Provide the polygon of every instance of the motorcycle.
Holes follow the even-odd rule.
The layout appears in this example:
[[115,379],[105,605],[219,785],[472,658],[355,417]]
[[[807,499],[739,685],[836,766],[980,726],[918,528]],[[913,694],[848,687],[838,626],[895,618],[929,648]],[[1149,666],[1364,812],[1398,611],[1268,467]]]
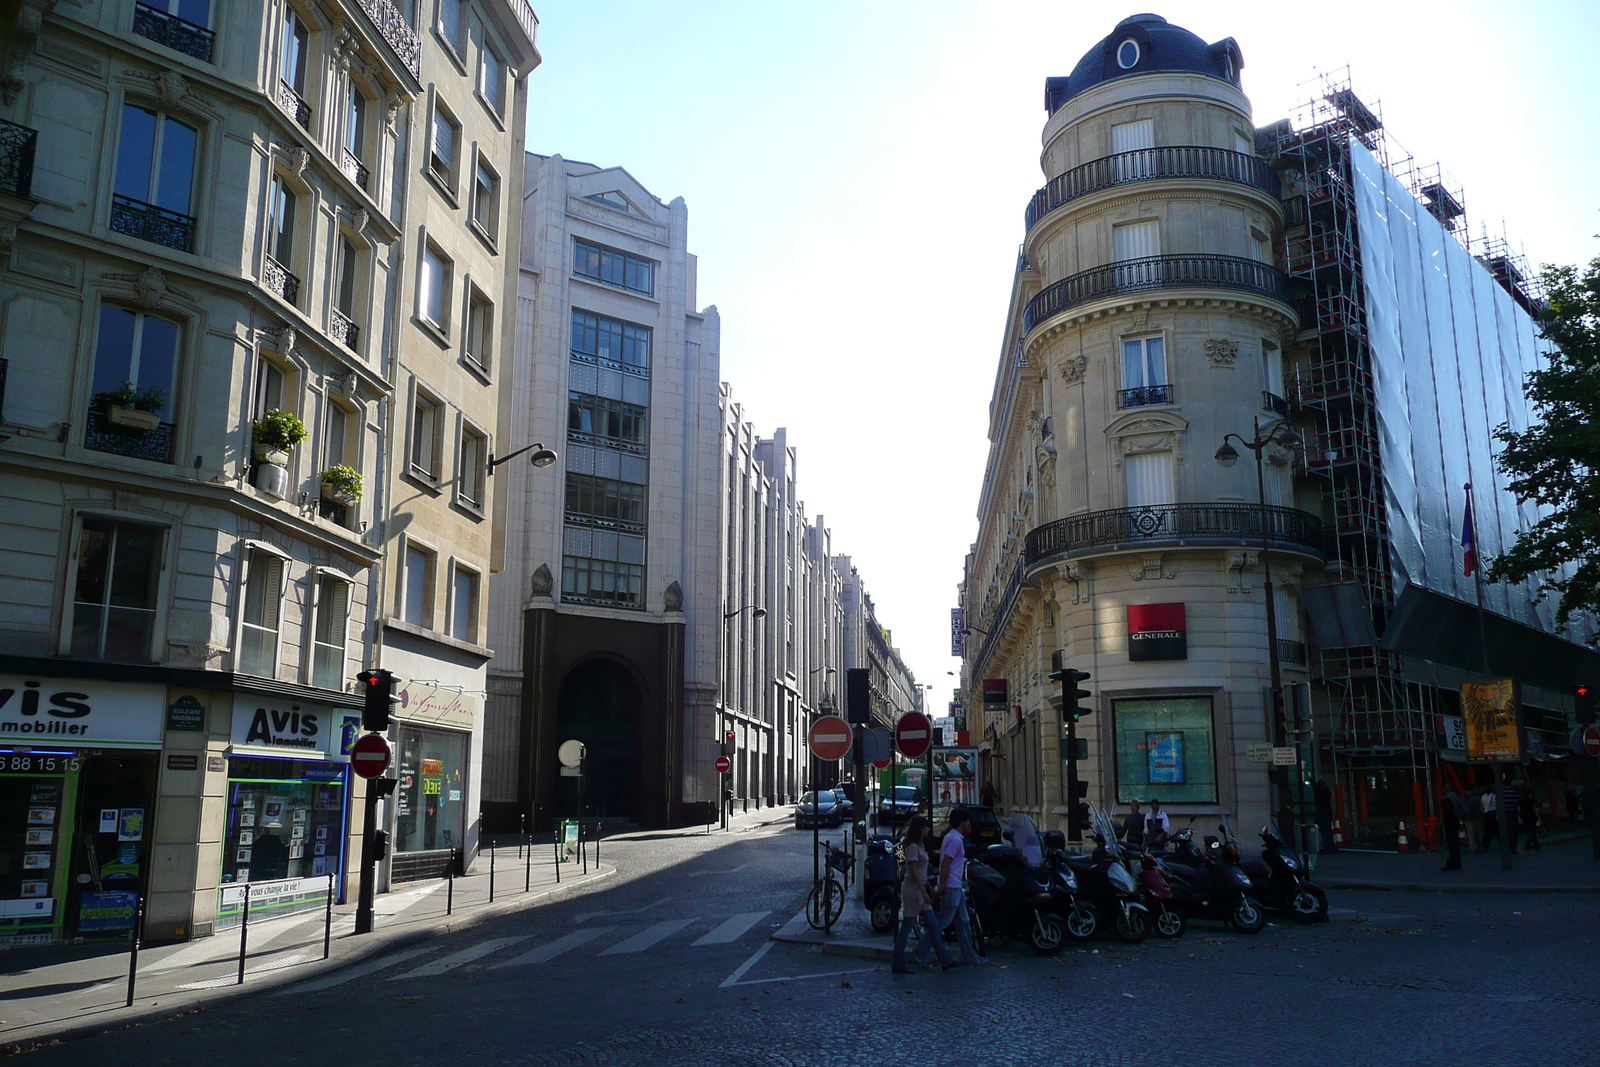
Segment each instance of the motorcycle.
[[1187,919],[1206,919],[1224,921],[1242,933],[1256,934],[1264,927],[1266,920],[1264,909],[1252,895],[1254,885],[1238,863],[1237,849],[1208,834],[1204,851],[1193,841],[1193,830],[1186,828],[1172,835],[1173,851],[1168,855],[1164,873],[1175,894],[1170,905]]
[[894,850],[894,839],[888,835],[876,834],[868,839],[864,891],[872,928],[879,933],[893,932],[899,915],[900,897],[898,886],[898,863]]
[[[1093,837],[1096,847],[1091,856],[1065,856],[1065,862],[1077,876],[1080,903],[1091,905],[1096,912],[1113,917],[1116,935],[1126,942],[1137,943],[1147,939],[1151,932],[1150,911],[1139,900],[1138,884],[1120,860],[1106,846],[1106,837],[1096,833]],[[1093,936],[1093,929],[1074,931],[1074,922],[1069,919],[1068,934],[1081,941]]]
[[1048,870],[1029,868],[1020,850],[1008,844],[987,846],[981,860],[969,860],[967,867],[968,899],[986,936],[1026,937],[1032,949],[1040,955],[1055,955],[1066,944],[1066,929],[1062,916],[1053,910],[1056,900]]
[[1266,825],[1259,831],[1263,844],[1260,861],[1245,861],[1241,866],[1253,883],[1255,896],[1268,911],[1289,913],[1301,924],[1328,922],[1328,903],[1325,891],[1305,878],[1305,866],[1300,857]]
[[1164,876],[1159,862],[1154,856],[1146,854],[1140,857],[1141,870],[1137,876],[1141,898],[1150,912],[1154,933],[1164,939],[1174,940],[1183,936],[1188,925],[1184,915],[1173,905],[1175,894],[1170,882]]

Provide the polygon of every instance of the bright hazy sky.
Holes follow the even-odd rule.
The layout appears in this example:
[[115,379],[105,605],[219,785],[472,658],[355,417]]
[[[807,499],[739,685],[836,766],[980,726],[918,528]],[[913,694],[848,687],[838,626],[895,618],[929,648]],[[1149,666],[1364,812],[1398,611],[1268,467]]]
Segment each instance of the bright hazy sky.
[[[798,450],[800,498],[832,528],[835,550],[852,555],[895,642],[939,713],[950,696],[948,621],[976,518],[999,345],[1027,200],[1045,180],[1038,166],[1044,78],[1064,74],[1122,18],[1148,8],[1027,0],[818,0],[804,4],[743,0],[535,0],[543,62],[530,76],[529,150],[627,169],[664,202],[682,195],[689,206],[689,250],[699,256],[699,303],[717,305],[723,318],[722,374],[763,436],[784,425]],[[1349,64],[1358,94],[1379,107],[1392,137],[1421,160],[1438,160],[1463,188],[1472,230],[1501,231],[1534,262],[1583,262],[1600,254],[1600,150],[1593,123],[1600,90],[1600,2],[1225,3],[1189,2],[1157,4],[1155,12],[1211,41],[1235,36],[1246,59],[1242,78],[1260,126],[1286,115],[1309,95],[1308,80]]]

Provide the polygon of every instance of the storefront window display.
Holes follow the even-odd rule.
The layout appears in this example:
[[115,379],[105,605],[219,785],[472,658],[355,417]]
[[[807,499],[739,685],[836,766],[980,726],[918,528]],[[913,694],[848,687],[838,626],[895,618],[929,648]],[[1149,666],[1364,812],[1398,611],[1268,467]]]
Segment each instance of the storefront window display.
[[1208,697],[1169,697],[1152,699],[1114,700],[1118,802],[1155,799],[1168,803],[1215,803],[1218,799],[1215,768],[1212,700]]
[[457,732],[427,729],[401,724],[396,801],[395,842],[398,853],[451,849],[462,846],[464,833],[467,734]]
[[339,763],[265,757],[234,756],[229,759],[228,810],[221,879],[223,883],[264,882],[342,874],[342,848],[347,836],[347,766]]

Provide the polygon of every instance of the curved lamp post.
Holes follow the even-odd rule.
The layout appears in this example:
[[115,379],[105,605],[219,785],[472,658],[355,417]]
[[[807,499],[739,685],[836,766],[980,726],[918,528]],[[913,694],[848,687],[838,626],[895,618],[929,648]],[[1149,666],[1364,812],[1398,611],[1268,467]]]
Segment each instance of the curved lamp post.
[[[1263,454],[1271,444],[1294,450],[1304,439],[1284,421],[1275,422],[1264,430],[1259,417],[1253,420],[1253,437],[1249,441],[1234,433],[1226,434],[1214,457],[1224,468],[1232,468],[1241,456],[1229,441],[1234,441],[1254,453],[1258,491],[1258,513],[1260,525],[1270,675],[1271,719],[1275,746],[1285,747],[1287,739],[1283,710],[1281,667],[1276,610],[1270,563],[1270,532],[1264,486]],[[1272,773],[1278,794],[1279,829],[1285,840],[1293,841],[1294,820],[1288,779],[1288,768],[1274,767]]]
[[[747,604],[723,614],[724,621],[725,655],[731,660],[733,650],[731,638],[728,634],[729,627],[725,625],[743,613],[749,610],[753,619],[763,619],[768,613],[764,607],[754,604]],[[719,742],[727,737],[729,723],[728,716],[726,685],[722,693],[722,725],[719,731]],[[721,815],[721,828],[727,829],[728,805],[719,791],[717,801]],[[744,800],[744,808],[748,812],[748,796]],[[727,669],[725,665],[724,678]],[[730,759],[734,755],[729,753]]]

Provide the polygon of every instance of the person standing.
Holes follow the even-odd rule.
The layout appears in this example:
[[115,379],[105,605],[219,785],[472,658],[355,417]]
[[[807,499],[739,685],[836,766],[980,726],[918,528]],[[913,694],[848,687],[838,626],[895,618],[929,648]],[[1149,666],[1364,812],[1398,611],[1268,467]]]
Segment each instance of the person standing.
[[1487,850],[1490,845],[1497,842],[1500,829],[1497,809],[1498,807],[1497,799],[1491,788],[1485,787],[1481,796],[1480,804],[1484,821],[1484,846]]
[[1483,850],[1484,819],[1481,801],[1469,788],[1462,797],[1463,816],[1467,834],[1469,851],[1476,853]]
[[1575,826],[1580,822],[1580,799],[1577,789],[1569,788],[1564,791],[1564,798],[1568,821]]
[[1538,812],[1538,806],[1530,790],[1521,795],[1518,809],[1523,830],[1526,836],[1523,848],[1533,851],[1539,851],[1541,847],[1539,839],[1540,818]]
[[1442,799],[1441,808],[1442,826],[1448,852],[1447,860],[1444,871],[1462,870],[1460,846],[1461,814],[1460,798],[1453,785],[1447,789]]
[[1142,849],[1145,841],[1145,826],[1146,818],[1141,809],[1141,803],[1137,800],[1131,800],[1129,804],[1129,811],[1124,820],[1121,836],[1128,846],[1135,849]]
[[1144,827],[1146,835],[1147,846],[1152,849],[1160,849],[1166,846],[1170,833],[1170,821],[1168,815],[1162,810],[1160,800],[1152,798],[1150,802],[1150,810],[1145,817]]
[[1333,798],[1332,791],[1324,779],[1318,778],[1313,784],[1315,816],[1319,839],[1319,851],[1325,854],[1332,854],[1335,850],[1333,830]]
[[963,962],[972,965],[986,964],[989,960],[977,953],[973,945],[965,904],[964,877],[966,861],[966,838],[971,830],[971,817],[966,808],[956,807],[949,813],[949,828],[942,841],[939,871],[934,892],[939,903],[939,910],[934,924],[926,927],[924,935],[912,952],[919,963],[925,962],[925,947],[931,947],[935,938],[940,938],[945,927],[954,921]]
[[[937,922],[933,898],[928,889],[928,872],[929,858],[925,846],[925,840],[930,823],[926,817],[920,815],[913,817],[906,830],[903,848],[904,872],[901,884],[901,922],[896,935],[891,973],[900,974],[912,973],[906,964],[905,953],[911,931],[920,918],[926,929],[934,929]],[[953,965],[953,960],[940,937],[935,937],[932,945],[942,968],[947,969]]]
[[997,799],[997,792],[993,782],[985,782],[982,788],[981,795],[982,805],[991,809],[995,806]]

